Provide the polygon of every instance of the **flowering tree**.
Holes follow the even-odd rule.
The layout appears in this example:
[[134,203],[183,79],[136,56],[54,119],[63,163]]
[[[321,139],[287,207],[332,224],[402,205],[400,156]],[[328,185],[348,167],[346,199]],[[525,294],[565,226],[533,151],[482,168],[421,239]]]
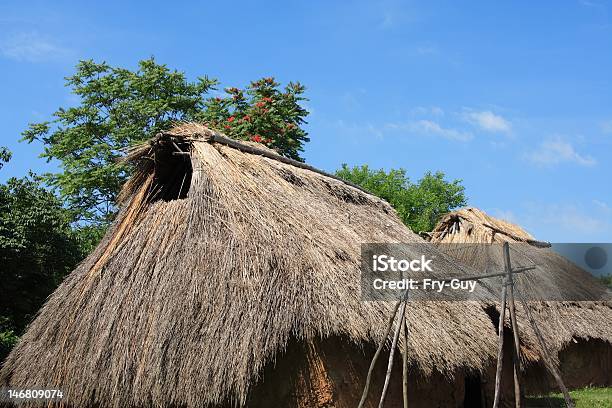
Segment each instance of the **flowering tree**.
[[[122,184],[130,175],[130,168],[117,160],[124,154],[126,147],[145,140],[169,128],[177,121],[195,121],[204,122],[234,138],[259,142],[277,150],[281,154],[299,161],[303,143],[309,140],[305,131],[301,128],[308,113],[302,106],[304,87],[297,83],[290,83],[282,90],[272,77],[253,82],[245,89],[227,88],[225,97],[210,97],[209,93],[219,82],[204,76],[190,82],[184,73],[172,70],[152,59],[140,61],[136,71],[91,61],[81,61],[77,66],[76,73],[67,78],[67,85],[80,99],[76,106],[58,109],[49,121],[32,124],[22,134],[24,140],[42,142],[45,148],[42,157],[60,162],[61,172],[45,175],[45,181],[57,190],[79,221],[104,227],[112,220],[116,211],[115,200]],[[0,150],[0,160],[5,155]]]
[[305,122],[304,118],[309,113],[299,104],[307,99],[303,98],[304,88],[301,84],[291,82],[281,91],[277,82],[273,78],[269,77],[253,82],[244,90],[233,87],[225,89],[227,96],[212,98],[206,102],[206,107],[201,116],[204,122],[234,138],[258,142],[276,150],[287,157],[301,161],[300,153],[304,143],[309,141],[307,134],[301,127]]

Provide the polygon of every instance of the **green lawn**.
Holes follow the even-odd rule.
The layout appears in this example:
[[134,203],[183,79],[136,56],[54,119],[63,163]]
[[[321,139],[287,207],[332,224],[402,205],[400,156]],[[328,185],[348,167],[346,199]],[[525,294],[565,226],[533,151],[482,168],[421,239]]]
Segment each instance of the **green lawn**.
[[[570,393],[575,402],[577,408],[612,408],[612,388],[585,388],[578,390],[570,391]],[[544,397],[527,397],[527,408],[548,408],[550,407],[555,408],[565,407],[565,402],[563,396],[560,394],[551,394]]]

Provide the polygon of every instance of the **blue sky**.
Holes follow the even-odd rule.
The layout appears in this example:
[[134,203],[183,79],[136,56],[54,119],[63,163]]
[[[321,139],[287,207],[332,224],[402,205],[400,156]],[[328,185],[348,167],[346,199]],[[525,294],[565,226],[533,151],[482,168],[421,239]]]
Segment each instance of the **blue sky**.
[[0,120],[2,124],[0,143],[13,149],[14,159],[0,173],[0,180],[25,174],[29,168],[41,173],[54,167],[37,158],[42,146],[16,142],[28,123],[47,119],[56,108],[77,102],[63,83],[79,59],[93,59],[133,68],[138,60],[152,56],[194,78],[204,74],[221,79],[223,86],[244,86],[251,80],[271,75],[284,83],[295,79],[307,85],[310,142],[304,155],[309,163],[331,172],[342,164],[367,164],[376,168],[404,167],[414,180],[428,170],[443,170],[449,178],[463,178],[470,204],[523,226],[540,239],[558,242],[612,242],[612,81],[612,40],[611,3],[597,0],[549,2],[407,2],[391,1],[335,2],[225,2],[220,4],[176,2],[69,2],[7,1],[0,3]]

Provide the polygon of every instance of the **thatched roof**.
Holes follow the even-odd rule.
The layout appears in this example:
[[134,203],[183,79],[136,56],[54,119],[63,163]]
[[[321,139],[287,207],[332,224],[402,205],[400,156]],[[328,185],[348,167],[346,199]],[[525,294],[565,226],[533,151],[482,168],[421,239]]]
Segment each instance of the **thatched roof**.
[[[430,235],[430,241],[438,245],[439,249],[452,255],[461,262],[472,266],[481,271],[492,270],[503,270],[504,266],[503,253],[500,244],[506,242],[510,243],[510,253],[513,267],[535,265],[535,270],[517,276],[517,287],[524,297],[531,300],[530,305],[534,308],[547,343],[557,353],[570,343],[580,340],[599,339],[612,343],[612,325],[603,323],[612,321],[612,305],[609,291],[590,274],[548,248],[520,227],[511,223],[494,218],[475,208],[466,208],[448,214],[441,219]],[[518,303],[519,324],[524,343],[524,351],[527,357],[535,360],[539,358],[533,332],[523,314],[522,307]]]
[[[388,203],[315,170],[299,167],[279,157],[257,155],[264,148],[242,143],[220,143],[214,132],[200,125],[189,123],[134,149],[127,158],[136,166],[135,174],[122,191],[123,205],[117,220],[97,249],[55,291],[8,358],[0,372],[0,383],[16,388],[31,386],[62,389],[68,403],[75,406],[195,406],[224,403],[243,404],[262,370],[292,338],[303,339],[338,335],[360,344],[380,341],[393,303],[361,301],[359,284],[360,242],[384,242],[424,243],[424,251],[431,251],[422,239],[405,227]],[[496,356],[495,330],[489,317],[478,304],[466,302],[413,302],[408,306],[410,361],[426,375],[434,370],[449,376],[461,369],[483,370]],[[449,275],[456,261],[443,254]]]
[[446,214],[438,223],[431,233],[431,242],[438,243],[490,243],[517,242],[524,242],[528,243],[537,242],[533,236],[520,227],[504,220],[497,219],[488,215],[481,210],[469,207]]

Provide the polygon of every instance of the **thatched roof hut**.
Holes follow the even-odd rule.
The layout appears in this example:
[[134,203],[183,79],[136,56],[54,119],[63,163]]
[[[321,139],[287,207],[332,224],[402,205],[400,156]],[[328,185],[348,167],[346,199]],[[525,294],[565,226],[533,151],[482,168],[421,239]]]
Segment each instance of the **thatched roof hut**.
[[[609,291],[590,274],[547,247],[517,225],[494,218],[475,208],[467,208],[446,214],[430,234],[430,241],[463,263],[482,271],[504,269],[503,253],[499,244],[509,243],[513,265],[522,266],[536,265],[534,270],[516,277],[517,288],[529,302],[547,344],[554,353],[553,357],[559,360],[568,384],[575,387],[594,384],[609,385],[612,380],[612,324],[612,304]],[[541,355],[535,336],[519,303],[517,312],[524,356],[529,363],[540,363]],[[573,362],[564,364],[565,359]],[[581,364],[589,367],[576,367]],[[505,324],[510,329],[510,322]]]
[[[133,149],[127,158],[135,167],[135,174],[123,189],[120,215],[99,246],[54,292],[1,368],[0,383],[15,388],[41,387],[62,389],[66,406],[83,407],[207,406],[211,405],[292,406],[356,406],[373,343],[381,341],[393,303],[361,301],[359,285],[360,242],[425,242],[405,227],[389,204],[353,186],[305,166],[300,166],[253,144],[230,141],[203,126],[188,123]],[[414,302],[408,306],[410,366],[413,371],[415,407],[439,399],[463,401],[463,378],[470,372],[486,371],[496,357],[495,329],[487,313],[475,302]],[[429,388],[439,390],[423,400],[417,392]],[[451,275],[456,261],[442,253]]]

